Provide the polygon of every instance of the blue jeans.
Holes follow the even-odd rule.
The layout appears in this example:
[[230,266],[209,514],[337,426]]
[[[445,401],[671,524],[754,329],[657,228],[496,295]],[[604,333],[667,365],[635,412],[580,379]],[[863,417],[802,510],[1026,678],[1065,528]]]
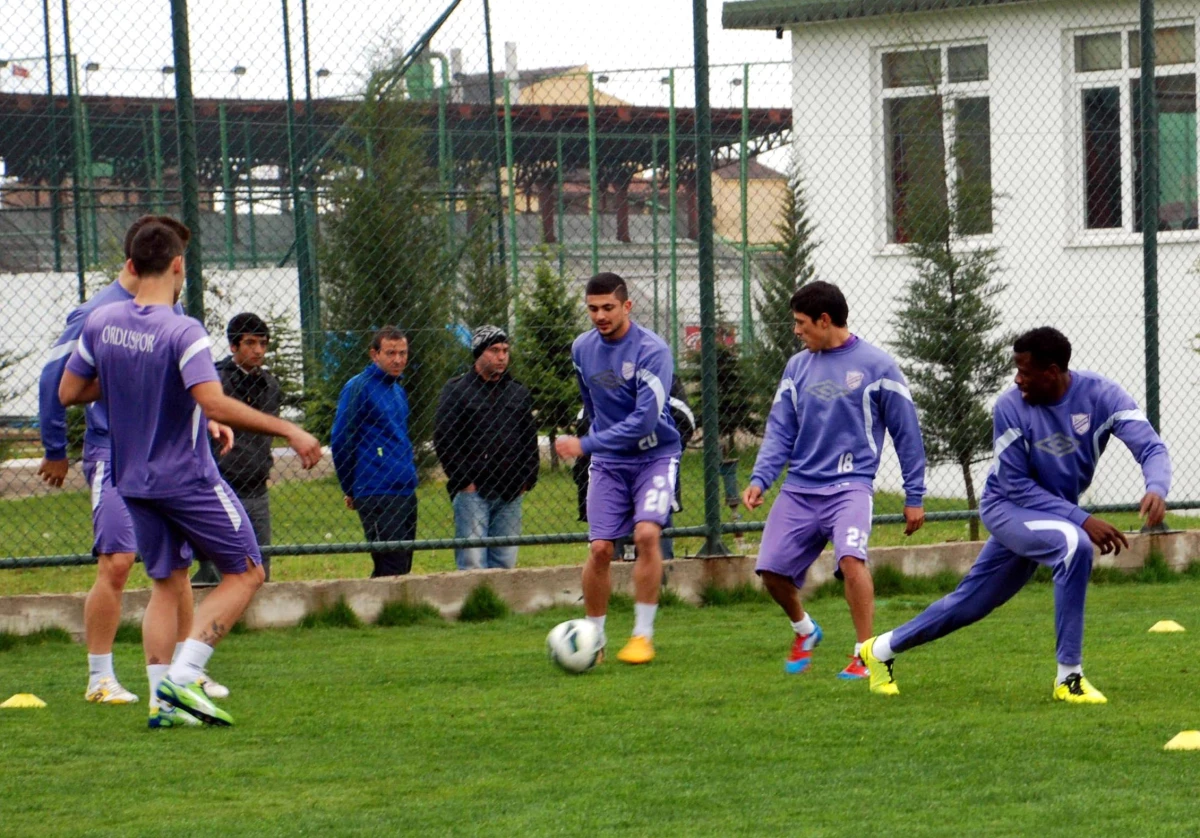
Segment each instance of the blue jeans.
[[[521,534],[522,495],[510,501],[483,497],[477,492],[460,491],[454,496],[455,536],[459,538],[471,538],[516,536]],[[514,546],[457,548],[455,554],[457,569],[464,570],[487,568],[513,568],[516,564],[518,548]]]

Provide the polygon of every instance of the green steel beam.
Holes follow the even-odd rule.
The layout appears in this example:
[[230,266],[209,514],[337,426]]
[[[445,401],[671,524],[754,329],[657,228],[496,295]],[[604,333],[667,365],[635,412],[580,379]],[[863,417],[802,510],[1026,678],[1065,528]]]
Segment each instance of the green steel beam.
[[739,160],[739,198],[741,227],[742,329],[742,347],[749,347],[753,340],[753,324],[751,308],[751,285],[748,222],[748,167],[749,115],[749,64],[743,65],[742,86],[743,95]]
[[668,74],[669,98],[668,121],[669,212],[670,224],[670,243],[669,247],[670,269],[669,283],[670,303],[670,343],[674,360],[677,365],[680,359],[679,346],[678,289],[677,285],[678,273],[678,219],[677,120],[675,94],[675,71],[673,67]]
[[590,201],[590,228],[592,249],[591,268],[593,275],[599,272],[598,248],[599,242],[599,204],[600,198],[598,180],[596,114],[594,82],[594,73],[588,72],[588,138]]
[[1140,119],[1141,128],[1140,161],[1142,207],[1144,310],[1144,362],[1145,366],[1147,418],[1156,430],[1160,430],[1160,380],[1157,239],[1160,197],[1159,188],[1159,134],[1155,64],[1155,0],[1140,0],[1140,42],[1141,46]]
[[243,121],[244,158],[243,167],[246,175],[247,185],[247,204],[250,263],[251,267],[257,267],[258,258],[255,207],[255,198],[253,192],[253,166],[252,141],[249,121]]
[[82,200],[80,180],[82,176],[81,159],[81,144],[75,61],[71,48],[68,0],[61,0],[62,19],[66,57],[67,91],[72,139],[72,192],[77,282],[77,296],[80,303],[86,300],[86,278],[84,244],[85,238],[82,211]]
[[235,237],[235,205],[233,189],[226,106],[223,101],[218,107],[220,149],[222,164],[222,180],[224,211],[224,238],[226,267],[231,270],[235,267],[234,241]]
[[171,12],[175,68],[176,98],[176,111],[182,203],[182,222],[191,229],[191,240],[186,261],[186,308],[189,315],[204,323],[204,288],[202,256],[203,252],[199,194],[197,136],[194,107],[187,10],[187,0],[171,0]]
[[506,78],[503,85],[504,129],[505,163],[508,198],[507,202],[510,245],[511,273],[511,292],[514,315],[517,308],[519,293],[518,237],[517,222],[514,141],[512,128],[511,89],[510,81]]

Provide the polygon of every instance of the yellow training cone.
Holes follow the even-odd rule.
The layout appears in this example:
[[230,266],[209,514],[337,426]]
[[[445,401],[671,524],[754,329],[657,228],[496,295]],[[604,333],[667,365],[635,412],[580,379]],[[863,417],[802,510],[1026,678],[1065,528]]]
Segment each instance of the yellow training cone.
[[1172,620],[1163,620],[1155,623],[1148,631],[1154,633],[1184,632],[1186,630],[1180,624]]
[[1187,730],[1179,733],[1164,746],[1164,750],[1200,750],[1200,731],[1196,730]]
[[26,693],[14,695],[7,700],[0,704],[0,708],[15,709],[37,709],[46,707],[46,703],[35,695]]

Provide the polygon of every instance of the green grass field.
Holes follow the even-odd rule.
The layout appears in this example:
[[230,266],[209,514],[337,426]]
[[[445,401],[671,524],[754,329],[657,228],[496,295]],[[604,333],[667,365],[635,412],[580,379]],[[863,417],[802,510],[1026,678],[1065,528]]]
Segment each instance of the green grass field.
[[[1106,707],[1069,707],[1049,700],[1054,671],[1052,587],[1035,583],[987,621],[900,657],[895,672],[904,694],[891,700],[869,695],[865,685],[835,679],[853,639],[844,602],[827,596],[810,605],[827,632],[810,674],[787,677],[781,669],[790,629],[775,607],[760,603],[701,608],[665,606],[659,622],[659,660],[641,669],[610,663],[576,678],[554,671],[543,657],[542,638],[553,624],[578,612],[562,609],[474,624],[427,622],[405,628],[301,629],[235,634],[218,650],[211,671],[232,688],[233,729],[147,731],[144,707],[100,707],[83,703],[84,650],[62,641],[21,642],[0,653],[0,693],[35,692],[49,703],[47,710],[0,711],[0,833],[7,835],[639,835],[1108,835],[1193,835],[1198,821],[1194,789],[1200,753],[1163,752],[1162,746],[1180,730],[1200,728],[1200,699],[1195,685],[1200,655],[1200,579],[1177,579],[1175,584],[1095,585],[1090,596],[1086,658],[1088,675],[1111,699]],[[878,624],[883,629],[907,619],[934,597],[909,594],[880,601]],[[145,691],[138,646],[119,642],[116,665],[130,687]],[[609,636],[618,644],[633,620],[627,609],[611,615]],[[1152,622],[1170,618],[1190,629],[1182,635],[1147,634]],[[868,809],[860,802],[867,793],[882,804]]]
[[[88,552],[91,544],[91,525],[88,496],[86,491],[0,501],[0,555],[44,555]],[[271,489],[274,543],[360,542],[363,536],[358,516],[344,507],[340,489],[333,478],[318,481],[284,483]],[[586,525],[577,521],[575,486],[567,469],[556,470],[544,467],[537,488],[526,497],[523,528],[525,533],[586,532]],[[275,557],[271,570],[276,581],[366,577],[373,566],[366,554]],[[0,595],[87,591],[94,579],[94,568],[84,567],[0,570]],[[453,510],[443,483],[427,482],[420,487],[418,536],[422,538],[453,538]],[[905,538],[902,525],[881,525],[872,532],[871,545],[877,547],[908,543],[925,544],[967,540],[967,522],[930,522],[910,539]],[[681,465],[681,479],[684,490],[684,512],[675,519],[679,526],[703,524],[703,489],[702,460],[697,452],[688,452]],[[522,546],[519,555],[519,566],[539,566],[581,563],[586,557],[586,545]],[[419,551],[414,558],[415,574],[454,570],[453,550]],[[876,514],[894,514],[902,511],[902,496],[879,492],[875,504]],[[963,499],[927,497],[927,511],[965,509]],[[1141,526],[1135,513],[1104,516],[1126,530]],[[742,485],[752,469],[755,451],[744,451],[738,466]],[[677,556],[694,554],[702,544],[700,539],[678,539]],[[1180,529],[1196,525],[1196,519],[1171,514],[1167,522]],[[758,533],[747,533],[742,543],[749,552],[757,552]],[[770,503],[744,516],[747,521],[764,521]],[[130,579],[130,587],[145,587],[149,580],[136,568]],[[737,549],[733,536],[727,537],[729,549]]]

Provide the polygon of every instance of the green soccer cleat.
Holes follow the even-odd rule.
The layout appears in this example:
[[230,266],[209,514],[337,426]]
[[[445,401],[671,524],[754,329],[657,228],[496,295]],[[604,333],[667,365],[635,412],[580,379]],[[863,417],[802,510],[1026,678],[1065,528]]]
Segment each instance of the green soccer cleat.
[[1107,704],[1107,698],[1079,673],[1071,673],[1055,686],[1053,693],[1053,699],[1057,701],[1064,701],[1071,704]]
[[206,724],[218,726],[229,726],[233,724],[232,716],[217,706],[206,693],[198,680],[186,685],[180,685],[165,677],[158,686],[157,695],[160,701],[186,712]]
[[164,704],[152,710],[149,716],[148,725],[149,729],[162,729],[176,727],[190,727],[201,726],[202,722],[190,713],[172,706]]
[[893,660],[881,661],[873,654],[873,647],[876,637],[871,637],[862,643],[860,650],[860,658],[862,662],[869,670],[869,688],[871,693],[888,696],[899,696],[899,688],[894,679],[892,670]]

